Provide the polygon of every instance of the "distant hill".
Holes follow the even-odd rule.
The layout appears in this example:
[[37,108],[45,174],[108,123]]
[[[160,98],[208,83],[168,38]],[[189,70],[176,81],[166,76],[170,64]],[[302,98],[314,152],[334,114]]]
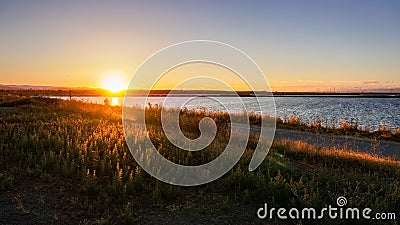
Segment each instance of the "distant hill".
[[0,90],[89,90],[96,89],[98,88],[79,87],[70,87],[52,86],[47,86],[29,85],[8,85],[0,84]]
[[0,92],[7,94],[13,94],[27,96],[52,96],[50,95],[59,96],[115,96],[120,96],[124,93],[111,93],[108,91],[100,88],[78,87],[71,87],[51,86],[29,85],[8,85],[0,84]]

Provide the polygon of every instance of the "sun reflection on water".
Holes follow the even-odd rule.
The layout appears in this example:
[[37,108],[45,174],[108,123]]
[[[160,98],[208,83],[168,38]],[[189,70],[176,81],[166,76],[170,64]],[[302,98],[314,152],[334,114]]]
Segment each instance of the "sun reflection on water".
[[120,105],[120,101],[118,100],[121,98],[117,97],[112,97],[111,100],[111,105],[115,106]]

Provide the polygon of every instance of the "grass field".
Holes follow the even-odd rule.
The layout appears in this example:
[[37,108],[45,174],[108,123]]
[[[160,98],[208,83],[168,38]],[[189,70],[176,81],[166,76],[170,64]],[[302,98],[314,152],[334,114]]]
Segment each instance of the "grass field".
[[[157,181],[139,167],[131,155],[125,143],[121,119],[121,107],[42,98],[23,98],[3,95],[0,110],[0,188],[1,194],[0,207],[9,207],[0,218],[0,223],[18,224],[21,218],[29,218],[34,221],[48,223],[119,224],[188,224],[192,223],[209,224],[376,224],[397,224],[396,220],[377,221],[328,219],[304,221],[294,220],[259,220],[256,215],[257,209],[265,203],[275,207],[298,208],[309,207],[322,208],[328,205],[336,205],[336,198],[344,195],[348,201],[348,207],[371,208],[375,212],[394,212],[400,217],[400,162],[392,160],[344,150],[335,150],[319,148],[302,143],[279,140],[275,141],[267,158],[255,172],[247,170],[258,136],[251,135],[245,154],[234,169],[220,179],[208,184],[196,187],[177,187]],[[168,142],[158,123],[160,107],[148,107],[146,113],[150,136],[154,144],[164,156],[178,163],[190,165],[201,164],[217,157],[223,145],[227,143],[228,122],[227,115],[222,113],[208,113],[188,110],[181,113],[181,124],[186,135],[193,138],[198,136],[197,122],[205,116],[210,116],[218,125],[218,132],[215,140],[206,150],[194,153],[182,152]],[[46,193],[45,202],[53,208],[46,212],[34,211],[42,203],[32,202],[22,197],[34,193]],[[253,118],[252,123],[257,124],[257,118]],[[49,213],[50,217],[40,216]]]

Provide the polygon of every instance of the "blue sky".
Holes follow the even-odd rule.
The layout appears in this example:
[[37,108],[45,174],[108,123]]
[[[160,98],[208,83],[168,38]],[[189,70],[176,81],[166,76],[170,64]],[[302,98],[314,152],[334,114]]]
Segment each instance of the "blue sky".
[[0,1],[0,84],[18,84],[101,87],[101,80],[111,73],[117,74],[127,81],[144,60],[159,49],[178,42],[195,39],[209,39],[228,43],[242,50],[254,59],[263,71],[274,90],[354,89],[396,88],[400,86],[400,1],[366,1],[357,0],[353,1],[63,1]]

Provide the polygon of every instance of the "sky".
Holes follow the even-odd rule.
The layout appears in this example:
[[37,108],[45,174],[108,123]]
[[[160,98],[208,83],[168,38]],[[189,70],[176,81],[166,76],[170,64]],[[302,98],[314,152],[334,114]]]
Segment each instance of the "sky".
[[[154,53],[170,45],[184,41],[199,39],[219,41],[234,46],[249,55],[262,70],[272,89],[278,91],[338,91],[383,89],[389,91],[400,87],[400,1],[375,0],[299,1],[133,1],[76,0],[66,1],[36,0],[38,1],[0,0],[0,84],[15,84],[84,87],[100,87],[111,78],[120,79],[127,84],[141,64]],[[168,89],[185,76],[178,71],[164,84],[160,84],[160,88]],[[199,83],[197,89],[204,88]]]

